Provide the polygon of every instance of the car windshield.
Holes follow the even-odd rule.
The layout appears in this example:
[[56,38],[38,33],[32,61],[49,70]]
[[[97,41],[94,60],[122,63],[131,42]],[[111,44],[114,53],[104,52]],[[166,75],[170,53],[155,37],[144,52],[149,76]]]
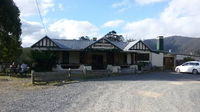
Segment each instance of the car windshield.
[[188,63],[183,63],[182,66],[186,66],[190,64]]

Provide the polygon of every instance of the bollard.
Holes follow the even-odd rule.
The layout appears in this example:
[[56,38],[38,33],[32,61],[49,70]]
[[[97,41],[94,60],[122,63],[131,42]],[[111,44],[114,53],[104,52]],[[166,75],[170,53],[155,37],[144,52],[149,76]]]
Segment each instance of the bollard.
[[31,83],[34,84],[34,70],[31,70]]

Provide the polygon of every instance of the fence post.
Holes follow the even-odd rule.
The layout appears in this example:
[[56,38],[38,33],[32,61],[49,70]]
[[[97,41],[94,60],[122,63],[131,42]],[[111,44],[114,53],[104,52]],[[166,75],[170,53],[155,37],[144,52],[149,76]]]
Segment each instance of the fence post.
[[69,67],[68,72],[68,78],[71,79],[71,69]]
[[86,67],[84,66],[82,70],[83,74],[83,78],[87,77],[86,76]]
[[31,83],[34,84],[34,70],[31,70]]

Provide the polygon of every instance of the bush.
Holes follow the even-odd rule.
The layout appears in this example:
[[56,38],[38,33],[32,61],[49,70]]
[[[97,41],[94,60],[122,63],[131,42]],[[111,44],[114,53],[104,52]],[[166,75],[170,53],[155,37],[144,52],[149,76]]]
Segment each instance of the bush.
[[20,64],[23,63],[28,64],[28,66],[31,66],[32,62],[33,64],[33,59],[31,57],[31,48],[23,48],[22,51],[23,51],[21,55],[16,61],[16,62]]
[[34,68],[32,69],[38,72],[43,72],[52,71],[52,69],[56,64],[57,57],[58,57],[56,53],[52,51],[48,50],[49,51],[44,51],[32,50],[31,52],[31,56],[34,62],[32,67]]
[[184,60],[184,62],[190,61],[194,61],[196,60],[190,57],[186,57],[182,60]]
[[140,62],[136,65],[138,65],[138,70],[140,70],[144,67],[150,63],[146,62]]

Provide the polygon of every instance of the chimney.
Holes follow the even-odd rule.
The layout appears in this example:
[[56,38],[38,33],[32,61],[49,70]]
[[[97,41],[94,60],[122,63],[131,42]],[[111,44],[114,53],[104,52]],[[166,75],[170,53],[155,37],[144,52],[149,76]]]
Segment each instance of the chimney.
[[93,37],[93,41],[97,41],[97,38],[95,37]]
[[157,50],[159,51],[163,51],[164,49],[164,37],[162,36],[158,36],[157,39]]

